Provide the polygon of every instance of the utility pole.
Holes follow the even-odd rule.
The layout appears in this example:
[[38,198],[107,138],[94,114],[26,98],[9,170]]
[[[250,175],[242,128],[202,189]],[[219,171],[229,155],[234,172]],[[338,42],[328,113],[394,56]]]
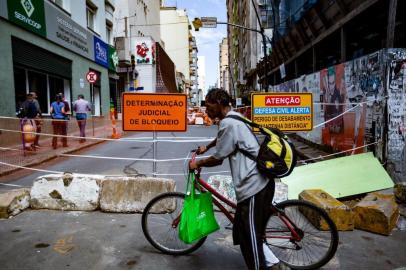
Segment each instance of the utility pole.
[[260,33],[262,37],[263,41],[264,59],[264,86],[265,92],[268,92],[268,87],[267,68],[267,46],[266,41],[265,30],[261,23],[261,22],[256,5],[254,1],[255,0],[251,0],[251,2],[255,11],[258,22],[258,24],[260,28]]

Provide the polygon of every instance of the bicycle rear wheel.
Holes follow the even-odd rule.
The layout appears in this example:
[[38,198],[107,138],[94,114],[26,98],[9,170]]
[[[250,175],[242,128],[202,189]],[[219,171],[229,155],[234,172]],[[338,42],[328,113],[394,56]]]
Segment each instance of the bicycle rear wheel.
[[[293,269],[315,269],[324,265],[330,261],[334,255],[337,249],[339,238],[335,224],[324,210],[309,202],[296,200],[287,200],[275,206],[282,211],[271,216],[267,223],[266,232],[266,243],[278,259]],[[295,236],[292,230],[298,234]]]
[[178,228],[180,222],[180,218],[185,198],[185,194],[177,192],[169,192],[157,196],[150,201],[145,208],[142,215],[142,230],[147,240],[156,248],[165,254],[176,255],[184,255],[192,252],[199,248],[203,244],[206,239],[206,237],[190,244],[185,243],[179,239]]

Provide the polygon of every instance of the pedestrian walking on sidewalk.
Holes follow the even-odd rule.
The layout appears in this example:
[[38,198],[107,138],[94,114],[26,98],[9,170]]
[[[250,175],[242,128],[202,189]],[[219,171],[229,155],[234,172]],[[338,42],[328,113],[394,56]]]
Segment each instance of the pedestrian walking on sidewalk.
[[36,117],[35,116],[36,132],[36,137],[34,143],[34,147],[40,148],[39,141],[40,135],[43,121],[41,120],[42,114],[42,113],[36,92],[30,92],[30,94],[32,94],[34,102],[38,111],[38,113]]
[[249,158],[239,150],[243,150],[257,157],[260,147],[258,142],[248,126],[241,121],[231,118],[226,118],[226,116],[236,115],[242,117],[240,113],[232,111],[230,104],[231,100],[229,95],[224,89],[212,89],[206,96],[205,104],[208,115],[212,120],[220,119],[219,128],[216,139],[207,145],[199,147],[197,153],[202,154],[212,147],[216,149],[213,155],[205,159],[198,160],[189,164],[189,168],[193,170],[202,167],[210,167],[222,164],[223,160],[228,157],[237,198],[237,206],[233,229],[233,236],[234,244],[239,245],[248,269],[252,270],[273,269],[279,269],[280,265],[279,261],[263,240],[267,220],[270,216],[269,207],[263,207],[271,205],[274,193],[275,184],[274,179],[268,178],[260,173],[255,162]]
[[[38,132],[38,128],[36,119],[38,118],[41,113],[38,101],[34,98],[34,94],[32,92],[26,95],[26,99],[21,105],[21,112],[19,116],[23,118],[22,123],[20,124],[24,125],[28,125],[27,124],[32,126],[32,131],[37,133]],[[28,141],[24,140],[24,148],[27,150],[35,150],[35,145],[36,141],[38,144],[37,137],[39,135],[34,135],[35,139],[32,141]]]
[[91,107],[89,102],[85,100],[83,95],[81,93],[79,96],[78,94],[78,98],[73,104],[73,110],[75,111],[76,117],[77,122],[80,130],[80,137],[84,137],[78,142],[82,143],[86,141],[85,136],[86,138],[85,132],[87,117],[87,112],[91,112]]
[[[52,122],[53,130],[53,134],[55,135],[65,135],[63,134],[66,129],[65,125],[66,125],[64,105],[64,103],[62,100],[62,96],[58,94],[57,96],[56,94],[56,101],[55,101],[51,104],[50,111],[52,119],[54,119]],[[52,140],[52,145],[55,150],[57,147],[57,141],[58,137],[54,136]],[[67,147],[67,139],[66,136],[62,137],[62,142],[64,147]]]

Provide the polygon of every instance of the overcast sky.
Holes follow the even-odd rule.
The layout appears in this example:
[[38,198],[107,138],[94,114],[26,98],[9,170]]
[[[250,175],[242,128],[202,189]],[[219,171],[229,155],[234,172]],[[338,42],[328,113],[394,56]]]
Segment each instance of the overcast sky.
[[[193,29],[193,34],[196,38],[198,50],[198,55],[202,55],[206,57],[206,89],[210,86],[214,86],[218,79],[219,51],[219,44],[223,38],[227,36],[227,30],[226,25],[218,25],[218,28],[209,28],[201,29],[196,33]],[[186,9],[191,23],[195,17],[217,17],[218,21],[227,22],[226,4],[226,0],[165,0],[165,6],[177,6],[178,9]]]

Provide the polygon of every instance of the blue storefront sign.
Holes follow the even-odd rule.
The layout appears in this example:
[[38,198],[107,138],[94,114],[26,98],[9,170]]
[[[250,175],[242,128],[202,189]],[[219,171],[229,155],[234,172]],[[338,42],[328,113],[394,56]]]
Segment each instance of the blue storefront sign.
[[107,68],[109,67],[108,58],[108,45],[104,42],[95,36],[94,37],[94,58],[95,62]]

